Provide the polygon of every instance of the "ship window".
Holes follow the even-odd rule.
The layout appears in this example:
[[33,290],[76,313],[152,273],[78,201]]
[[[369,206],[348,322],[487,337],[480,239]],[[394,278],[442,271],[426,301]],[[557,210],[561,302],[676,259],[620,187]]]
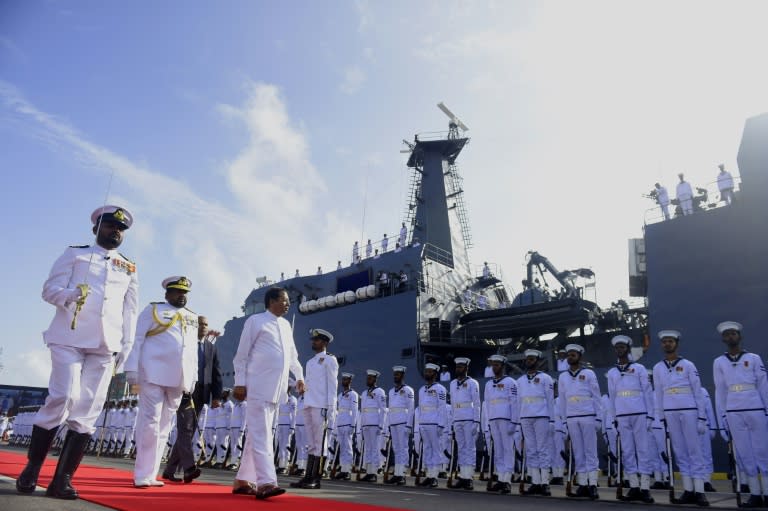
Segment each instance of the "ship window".
[[406,348],[401,350],[401,358],[413,358],[415,355],[415,349],[411,347],[412,348]]

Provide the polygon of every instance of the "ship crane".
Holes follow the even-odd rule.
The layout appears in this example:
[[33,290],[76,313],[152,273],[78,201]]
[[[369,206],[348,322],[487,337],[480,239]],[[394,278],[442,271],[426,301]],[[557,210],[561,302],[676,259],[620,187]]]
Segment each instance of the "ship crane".
[[[538,270],[538,272],[543,278],[544,273],[548,271],[564,288],[564,297],[577,297],[582,298],[580,289],[575,286],[574,282],[577,278],[590,279],[594,279],[594,272],[587,268],[581,268],[574,270],[570,270],[560,271],[544,256],[535,251],[528,251],[529,258],[527,264],[527,277],[522,283],[525,289],[531,289],[538,288],[540,283],[538,279],[534,277],[534,270]],[[543,287],[548,287],[545,281]]]

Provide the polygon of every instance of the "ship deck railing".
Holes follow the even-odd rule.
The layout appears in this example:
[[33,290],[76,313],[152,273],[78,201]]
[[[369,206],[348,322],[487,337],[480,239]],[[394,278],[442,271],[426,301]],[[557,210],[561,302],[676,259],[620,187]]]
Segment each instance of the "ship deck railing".
[[[694,199],[694,213],[727,207],[728,205],[722,197],[716,180],[701,186],[691,185],[695,192]],[[647,209],[644,214],[644,226],[665,221],[661,207],[657,204],[656,206]],[[679,205],[677,199],[670,195],[670,203],[668,207],[670,214],[670,221],[682,216],[682,210]],[[734,198],[733,202],[739,202],[741,194],[741,179],[740,175],[733,175],[734,187]],[[703,195],[698,190],[705,190],[707,199],[701,204]]]

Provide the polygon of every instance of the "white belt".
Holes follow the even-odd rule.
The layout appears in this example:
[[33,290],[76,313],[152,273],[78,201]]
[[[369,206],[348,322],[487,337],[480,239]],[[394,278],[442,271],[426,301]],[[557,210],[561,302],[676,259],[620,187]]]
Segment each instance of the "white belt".
[[568,397],[568,401],[571,402],[578,402],[587,401],[592,399],[591,396],[577,395],[573,396]]
[[352,410],[351,408],[345,407],[341,407],[337,410],[339,410],[339,412],[351,412]]
[[389,408],[389,411],[395,413],[403,413],[407,412],[407,408],[403,407],[393,407]]
[[729,392],[741,392],[745,391],[756,390],[756,385],[752,384],[733,384],[728,387]]
[[508,403],[508,400],[506,399],[491,399],[490,402],[490,404],[499,404]]
[[420,410],[425,412],[428,411],[434,411],[438,408],[435,406],[429,406],[423,405],[419,407]]
[[472,403],[453,403],[453,408],[455,409],[466,408],[470,408],[472,407]]
[[377,413],[379,412],[379,408],[370,407],[366,407],[361,410],[364,413]]
[[666,389],[665,388],[665,393],[668,394],[691,394],[693,390],[689,387],[671,387]]
[[641,391],[631,390],[623,390],[625,391],[620,391],[616,393],[616,397],[633,397],[641,395]]
[[532,396],[528,397],[524,397],[522,398],[522,402],[528,404],[544,401],[544,397],[535,396]]

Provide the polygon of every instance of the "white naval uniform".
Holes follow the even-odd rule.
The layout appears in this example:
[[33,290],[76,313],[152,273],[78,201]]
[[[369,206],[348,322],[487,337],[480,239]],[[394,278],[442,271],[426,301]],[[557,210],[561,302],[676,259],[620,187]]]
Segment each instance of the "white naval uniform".
[[289,449],[292,435],[295,431],[298,402],[296,397],[289,395],[288,401],[279,405],[278,409],[276,438],[277,442],[277,450],[278,468],[285,468],[290,457]]
[[678,200],[682,209],[683,215],[689,215],[693,213],[693,194],[691,186],[687,181],[678,182],[676,189],[676,197]]
[[409,460],[409,439],[413,428],[414,420],[415,397],[413,388],[404,384],[399,387],[394,387],[389,390],[389,407],[387,416],[391,441],[392,450],[394,455],[394,476],[406,476],[405,470]]
[[380,460],[380,452],[379,447],[380,437],[384,434],[383,430],[386,418],[386,396],[385,392],[381,387],[369,387],[369,388],[361,394],[361,401],[360,420],[363,443],[363,459],[361,463],[366,465],[367,474],[375,474],[379,466]]
[[713,367],[713,374],[715,385],[715,407],[720,426],[732,440],[739,469],[747,475],[751,492],[755,495],[759,494],[757,487],[758,472],[762,476],[763,494],[768,495],[768,417],[768,380],[764,363],[758,355],[744,351],[735,357],[725,354],[715,359]]
[[712,447],[711,443],[716,435],[718,429],[710,395],[706,389],[702,387],[702,397],[704,401],[707,428],[705,432],[699,435],[702,448],[702,452],[709,476],[705,478],[705,482],[711,482],[711,475],[714,471],[714,466],[712,452]]
[[559,396],[555,400],[555,427],[553,435],[552,447],[550,451],[550,456],[552,472],[552,477],[564,478],[566,462],[562,454],[566,452],[566,441],[567,433],[564,419],[559,414]]
[[[197,342],[198,320],[197,314],[185,308],[177,308],[165,302],[149,304],[140,314],[137,325],[135,342],[125,365],[125,370],[138,373],[139,389],[139,406],[136,427],[136,462],[134,472],[135,481],[154,480],[158,473],[163,449],[168,438],[171,422],[180,403],[183,391],[191,392],[197,377]],[[165,326],[158,324],[158,318]]]
[[552,378],[545,373],[537,372],[533,374],[526,374],[517,379],[518,393],[518,399],[520,407],[520,419],[524,441],[527,468],[530,475],[532,484],[547,484],[544,480],[548,476],[551,465],[550,450],[555,424],[554,399],[554,387]]
[[386,236],[385,235],[381,241],[382,253],[386,252],[387,251],[388,243],[388,237]]
[[236,464],[235,459],[240,460],[243,448],[243,437],[246,427],[247,401],[235,401],[230,422],[230,445],[232,445],[231,451],[230,464]]
[[[507,483],[511,482],[511,476],[514,471],[515,452],[513,439],[515,432],[519,426],[519,408],[517,386],[516,381],[507,375],[487,381],[485,386],[483,407],[490,436],[493,443],[494,463],[500,482]],[[489,454],[491,446],[488,445]]]
[[201,455],[206,456],[207,450],[205,443],[205,429],[206,427],[209,408],[208,404],[203,404],[200,413],[198,414],[197,433],[193,440],[193,452],[195,460],[200,459]]
[[[308,455],[323,456],[327,455],[326,427],[333,421],[333,413],[336,408],[336,398],[338,383],[338,362],[335,356],[324,351],[316,353],[314,357],[307,362],[305,374],[307,390],[304,394],[304,410],[303,410],[306,435],[308,442]],[[322,417],[324,409],[327,417]]]
[[404,247],[406,242],[407,234],[407,229],[404,225],[400,230],[399,237],[399,243],[401,247]]
[[294,443],[296,451],[295,459],[297,468],[301,469],[305,469],[308,455],[308,444],[305,425],[305,417],[303,412],[304,408],[304,396],[300,395],[297,399],[296,415],[295,420]]
[[607,372],[608,388],[608,411],[617,421],[621,444],[622,468],[630,482],[630,487],[634,488],[649,489],[650,475],[654,473],[657,463],[653,456],[659,457],[653,452],[654,440],[650,437],[654,418],[653,394],[647,369],[641,364],[630,362],[625,365],[618,365]]
[[[229,399],[224,402],[220,406],[215,425],[216,429],[216,433],[217,455],[216,459],[217,463],[225,463],[227,452],[231,444],[230,435],[230,422],[234,405]],[[234,449],[231,450],[234,458]]]
[[669,220],[670,217],[668,207],[670,202],[668,192],[666,188],[663,186],[657,189],[657,200],[659,204],[663,214],[665,220]]
[[208,413],[206,419],[206,423],[203,435],[205,448],[205,453],[204,457],[205,461],[212,461],[216,450],[216,426],[220,410],[220,406],[216,407],[211,406],[208,410]]
[[420,439],[423,444],[422,451],[423,460],[422,464],[426,469],[427,477],[436,478],[440,467],[443,462],[443,458],[441,442],[441,433],[448,423],[446,400],[447,393],[445,387],[439,383],[425,384],[420,388],[418,396],[418,422]]
[[274,461],[272,426],[278,405],[287,400],[289,371],[297,381],[303,381],[304,377],[293,338],[293,333],[290,323],[282,317],[278,317],[268,311],[251,316],[246,320],[236,354],[233,360],[236,386],[246,386],[248,403],[247,412],[247,421],[248,433],[239,470],[236,479],[249,481],[258,485],[277,483]]
[[599,462],[597,454],[597,431],[602,428],[602,418],[604,414],[599,386],[596,375],[591,369],[580,368],[576,371],[569,370],[560,374],[558,381],[560,416],[565,418],[567,427],[571,441],[578,484],[593,486],[597,485]]
[[337,403],[337,412],[335,420],[335,426],[339,452],[340,472],[349,473],[352,468],[354,456],[353,447],[353,437],[356,433],[359,417],[359,394],[355,391],[351,389],[348,391],[343,391],[338,394]]
[[124,455],[129,454],[135,444],[135,428],[138,415],[138,406],[133,406],[128,409],[126,416],[127,418],[127,422],[125,426],[126,438],[125,446],[123,452]]
[[732,175],[727,171],[723,171],[718,174],[717,179],[718,188],[721,194],[721,198],[729,205],[733,202],[733,197],[734,181]]
[[[55,428],[65,422],[74,432],[91,434],[96,430],[94,426],[105,400],[113,367],[113,352],[121,352],[125,356],[130,351],[134,336],[138,305],[138,281],[135,265],[115,250],[107,250],[97,245],[93,247],[69,247],[54,263],[42,291],[43,299],[56,307],[55,315],[43,338],[51,353],[52,366],[45,403],[38,411],[33,424],[48,430]],[[85,283],[90,287],[90,293],[77,317],[76,329],[71,328],[76,302],[80,295],[79,285]]]
[[703,425],[706,420],[704,403],[702,397],[700,379],[695,365],[686,359],[679,358],[672,362],[663,360],[655,365],[653,371],[653,378],[655,389],[655,414],[666,421],[666,425],[678,466],[682,477],[685,490],[703,493],[704,482],[708,475],[707,468],[702,454],[699,436],[699,420]]
[[481,406],[478,381],[468,376],[462,379],[453,379],[450,384],[451,405],[453,410],[452,425],[458,449],[458,461],[460,468],[460,478],[465,479],[472,479],[476,461],[476,442],[479,431]]
[[366,246],[366,258],[370,258],[372,254],[372,250],[373,251],[371,242],[369,241]]

